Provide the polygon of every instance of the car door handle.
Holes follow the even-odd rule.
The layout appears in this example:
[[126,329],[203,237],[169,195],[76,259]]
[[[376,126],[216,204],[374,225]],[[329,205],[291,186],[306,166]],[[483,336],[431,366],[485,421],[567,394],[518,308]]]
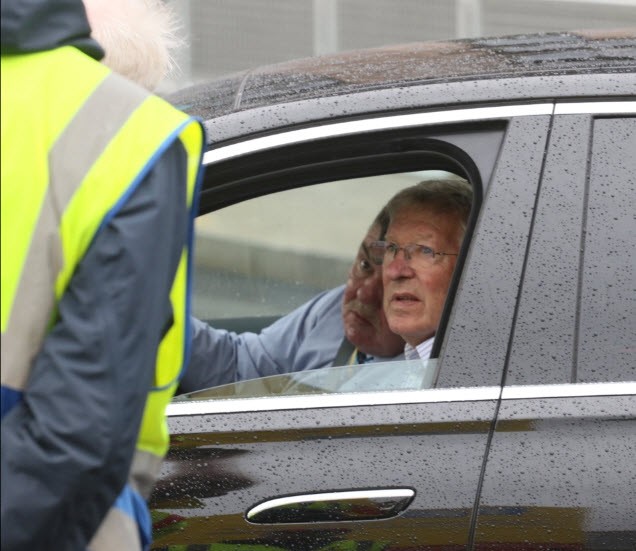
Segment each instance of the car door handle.
[[405,510],[414,499],[415,491],[409,488],[389,488],[391,489],[357,490],[340,491],[289,496],[268,500],[254,506],[247,512],[246,517],[249,522],[263,524],[352,521],[386,519],[396,516]]

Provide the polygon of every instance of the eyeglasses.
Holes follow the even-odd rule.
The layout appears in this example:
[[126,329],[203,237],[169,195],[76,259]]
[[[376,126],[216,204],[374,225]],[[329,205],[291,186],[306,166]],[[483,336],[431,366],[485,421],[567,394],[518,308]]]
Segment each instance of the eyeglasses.
[[433,265],[437,256],[458,256],[458,253],[453,253],[437,252],[428,246],[414,243],[399,246],[395,243],[386,241],[374,241],[369,244],[369,252],[371,260],[377,265],[381,265],[387,257],[391,260],[395,258],[400,250],[404,250],[405,259],[421,266],[429,266]]

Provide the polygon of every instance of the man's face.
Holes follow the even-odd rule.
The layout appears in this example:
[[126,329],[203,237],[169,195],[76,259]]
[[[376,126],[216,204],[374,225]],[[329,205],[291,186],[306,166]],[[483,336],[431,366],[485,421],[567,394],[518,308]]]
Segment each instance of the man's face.
[[[394,258],[388,253],[383,262],[384,308],[390,329],[400,335],[413,347],[433,336],[437,330],[457,256],[436,256],[430,265],[426,265],[406,259],[404,251],[400,250]],[[428,246],[436,252],[458,253],[461,242],[461,230],[457,217],[436,213],[430,209],[419,207],[404,207],[394,218],[387,231],[386,240],[395,243],[401,247],[407,244],[414,243]]]
[[356,258],[350,270],[344,293],[342,311],[345,334],[348,340],[361,351],[367,354],[379,357],[391,357],[399,354],[403,351],[404,341],[390,330],[382,308],[382,273],[381,266],[374,265],[369,258],[368,249],[368,243],[379,239],[380,227],[374,226],[369,230],[360,247]]

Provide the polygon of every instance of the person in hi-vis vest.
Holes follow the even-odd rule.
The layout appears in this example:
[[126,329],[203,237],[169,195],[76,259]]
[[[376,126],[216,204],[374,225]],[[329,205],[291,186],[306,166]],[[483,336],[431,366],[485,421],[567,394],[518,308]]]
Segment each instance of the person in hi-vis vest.
[[204,138],[201,124],[98,62],[105,52],[93,38],[81,0],[3,0],[1,7],[1,321],[1,548],[73,550],[142,549],[150,543],[150,518],[145,504],[169,444],[164,410],[175,389],[189,353],[190,270],[194,219]]

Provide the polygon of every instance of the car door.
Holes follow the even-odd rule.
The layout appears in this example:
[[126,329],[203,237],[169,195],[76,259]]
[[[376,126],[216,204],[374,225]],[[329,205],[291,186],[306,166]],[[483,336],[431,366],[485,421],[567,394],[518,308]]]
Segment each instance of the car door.
[[319,550],[362,549],[383,550],[468,549],[483,465],[501,391],[501,384],[552,110],[550,103],[450,110],[345,122],[269,136],[215,150],[208,155],[208,179],[202,198],[203,209],[212,211],[246,199],[330,180],[342,186],[343,200],[355,205],[359,198],[346,196],[348,181],[362,177],[432,170],[450,171],[468,179],[475,189],[475,205],[434,348],[437,384],[435,388],[360,391],[293,395],[242,394],[240,389],[224,397],[195,393],[179,399],[168,408],[172,444],[151,500],[155,533],[154,549]]
[[636,239],[636,122],[634,102],[557,104],[520,297],[509,352],[509,360],[495,432],[490,446],[481,495],[475,541],[477,549],[492,549],[487,542],[497,539],[503,548],[568,550],[577,549],[627,550],[636,548],[636,461],[636,357],[634,346],[636,331],[636,300],[634,247]]

